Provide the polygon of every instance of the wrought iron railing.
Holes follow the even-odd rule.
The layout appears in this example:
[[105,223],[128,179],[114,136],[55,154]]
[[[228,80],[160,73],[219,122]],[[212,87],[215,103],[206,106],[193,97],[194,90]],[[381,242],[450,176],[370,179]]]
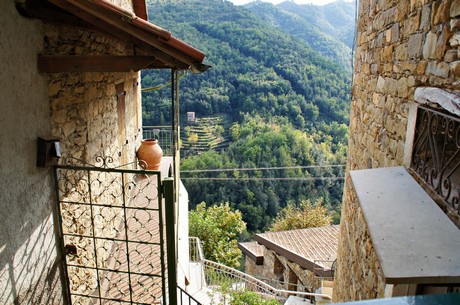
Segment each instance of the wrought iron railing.
[[163,156],[173,156],[173,129],[169,126],[143,126],[142,131],[143,139],[147,139],[152,138],[157,139],[159,144],[163,151]]
[[277,289],[284,289],[285,287],[289,287],[289,290],[293,291],[304,292],[308,292],[314,290],[310,287],[308,287],[302,284],[296,284],[278,280],[274,279],[257,276],[253,276],[256,278],[261,281],[266,283],[271,286]]
[[178,291],[178,304],[183,305],[202,305],[201,302],[200,302],[183,289],[181,287],[177,287]]
[[265,297],[278,299],[279,301],[283,302],[291,295],[296,295],[301,297],[310,298],[319,297],[327,299],[331,299],[330,295],[298,291],[294,291],[275,288],[268,284],[250,275],[224,265],[205,259],[202,252],[200,240],[196,237],[190,237],[190,261],[195,262],[199,262],[203,265],[204,279],[201,285],[208,287],[212,287],[217,288],[226,287],[231,291],[243,292],[244,291],[253,291],[258,293]]
[[450,208],[456,215],[460,215],[460,140],[460,120],[458,117],[425,107],[419,106],[417,117],[416,129],[413,150],[411,167],[414,171],[425,183],[429,188],[443,199],[446,206]]

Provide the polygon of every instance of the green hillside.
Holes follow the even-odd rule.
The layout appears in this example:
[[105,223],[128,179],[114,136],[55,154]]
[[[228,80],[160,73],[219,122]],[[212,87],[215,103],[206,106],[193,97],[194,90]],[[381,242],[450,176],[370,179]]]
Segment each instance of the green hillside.
[[231,123],[224,115],[217,115],[215,116],[197,118],[192,122],[187,122],[183,124],[183,128],[181,128],[181,153],[182,157],[187,157],[200,154],[210,150],[214,150],[219,152],[227,148],[230,141],[229,128]]
[[243,6],[265,20],[275,27],[289,35],[300,40],[325,57],[342,65],[346,70],[351,71],[351,48],[353,36],[354,16],[354,6],[350,3],[340,2],[334,3],[324,6],[302,5],[298,5],[292,2],[286,2],[276,5],[260,1],[256,1]]
[[[174,35],[203,50],[207,56],[206,62],[213,68],[204,74],[184,77],[181,82],[181,108],[182,112],[193,111],[202,116],[224,113],[231,115],[234,120],[241,120],[241,113],[256,113],[265,117],[278,116],[287,117],[298,129],[314,125],[318,121],[348,123],[350,75],[343,67],[326,58],[306,44],[274,27],[263,19],[243,8],[226,1],[214,0],[201,1],[191,0],[168,2],[149,2],[150,15],[153,22],[172,31]],[[169,100],[168,93],[152,92],[144,95],[144,125],[160,124],[162,120],[169,120]],[[149,87],[163,81],[151,71],[147,71],[143,74],[142,87]],[[167,75],[164,82],[168,80]]]
[[[181,177],[190,195],[191,209],[203,200],[209,205],[228,201],[232,207],[241,210],[250,232],[265,230],[280,210],[290,202],[297,203],[307,198],[315,203],[320,197],[338,222],[343,183],[342,179],[346,154],[351,74],[337,59],[332,51],[328,59],[314,46],[282,30],[267,18],[262,18],[246,8],[222,0],[150,1],[148,7],[151,21],[171,31],[175,36],[206,52],[206,63],[213,67],[205,73],[197,75],[187,74],[180,79],[180,108],[182,117],[188,112],[195,112],[197,121],[192,124],[181,118]],[[171,120],[170,86],[162,89],[143,93],[143,125],[166,125]],[[170,79],[169,71],[142,71],[142,88],[165,85]]]
[[354,43],[355,5],[353,2],[338,1],[321,6],[307,5],[300,5],[290,1],[285,1],[276,6],[285,12],[289,12],[300,17],[310,24],[314,30],[316,29],[333,37],[337,40],[342,42],[351,49]]

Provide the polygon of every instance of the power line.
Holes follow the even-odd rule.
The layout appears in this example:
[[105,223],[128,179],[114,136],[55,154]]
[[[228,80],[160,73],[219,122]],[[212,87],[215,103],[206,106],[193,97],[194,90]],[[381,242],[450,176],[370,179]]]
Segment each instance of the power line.
[[182,173],[207,172],[214,172],[245,171],[266,170],[290,169],[300,169],[317,168],[340,167],[344,167],[347,165],[314,165],[310,166],[303,166],[281,167],[271,167],[249,168],[244,168],[222,169],[213,169],[191,170],[183,170],[179,171]]
[[[141,92],[145,92],[154,91],[158,90],[170,85],[172,81],[166,81],[168,82],[152,87],[150,87],[141,89]],[[186,75],[186,72],[181,73],[183,74],[179,74],[178,80]]]
[[284,181],[312,181],[323,180],[321,181],[328,180],[342,180],[345,178],[343,177],[297,177],[275,178],[268,178],[246,177],[238,177],[240,178],[232,177],[228,177],[220,178],[216,177],[212,178],[194,177],[182,177],[179,179],[184,180],[218,180],[222,181],[237,180],[249,181],[253,180],[257,181],[261,180]]

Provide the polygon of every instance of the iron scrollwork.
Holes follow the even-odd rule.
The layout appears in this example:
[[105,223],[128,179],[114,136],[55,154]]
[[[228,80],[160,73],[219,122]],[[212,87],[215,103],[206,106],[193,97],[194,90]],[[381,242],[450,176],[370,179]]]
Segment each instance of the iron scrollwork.
[[142,162],[146,163],[141,160],[128,163],[124,164],[118,164],[112,156],[107,156],[99,155],[94,157],[94,163],[89,162],[85,160],[79,159],[72,156],[63,156],[61,164],[64,166],[86,166],[94,168],[107,169],[131,169],[136,170],[138,165],[141,169],[145,169],[146,167]]
[[446,204],[458,215],[460,215],[460,169],[460,118],[442,112],[421,106],[418,110],[415,136],[413,150],[411,167],[430,188],[443,199]]

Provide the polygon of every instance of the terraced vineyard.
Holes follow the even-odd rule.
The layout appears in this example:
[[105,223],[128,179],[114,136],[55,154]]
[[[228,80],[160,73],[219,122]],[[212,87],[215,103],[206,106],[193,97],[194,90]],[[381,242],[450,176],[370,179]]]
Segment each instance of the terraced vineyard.
[[209,117],[197,118],[196,117],[195,122],[186,122],[181,128],[181,154],[183,158],[191,155],[197,155],[205,151],[212,150],[220,151],[228,147],[230,141],[229,126],[229,121],[222,115]]

